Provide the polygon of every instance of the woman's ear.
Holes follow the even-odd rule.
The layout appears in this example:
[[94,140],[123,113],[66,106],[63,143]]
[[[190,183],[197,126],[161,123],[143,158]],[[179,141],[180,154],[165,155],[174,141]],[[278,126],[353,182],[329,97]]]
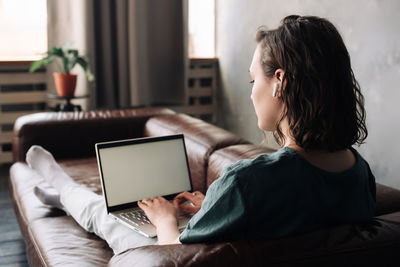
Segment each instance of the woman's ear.
[[273,92],[273,97],[277,97],[276,96],[280,97],[281,95],[281,91],[284,90],[285,85],[284,84],[284,77],[285,71],[282,69],[277,69],[274,74],[275,84]]
[[277,81],[278,82],[282,83],[284,78],[285,72],[283,69],[277,69],[275,72],[274,76]]

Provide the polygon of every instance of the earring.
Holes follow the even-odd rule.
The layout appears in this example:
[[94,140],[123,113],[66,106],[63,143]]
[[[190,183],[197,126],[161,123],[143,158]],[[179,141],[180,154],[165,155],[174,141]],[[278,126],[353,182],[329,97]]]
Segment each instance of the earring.
[[282,83],[274,83],[274,86],[272,96],[275,97],[276,97],[277,91],[279,88],[281,84]]

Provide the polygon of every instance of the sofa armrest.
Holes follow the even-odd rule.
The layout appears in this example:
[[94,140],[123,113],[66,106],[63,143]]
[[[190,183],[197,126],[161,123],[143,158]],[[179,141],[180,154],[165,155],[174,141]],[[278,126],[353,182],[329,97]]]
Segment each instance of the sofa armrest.
[[395,212],[400,211],[400,190],[384,185],[376,183],[376,201],[375,216],[378,216]]
[[174,114],[174,111],[163,108],[143,108],[139,109],[113,110],[74,112],[44,112],[22,116],[17,119],[14,125],[13,146],[13,161],[24,161],[27,150],[33,145],[41,145],[52,153],[57,159],[64,158],[73,158],[95,156],[94,144],[98,142],[139,137],[143,136],[143,131],[146,121],[151,117],[162,114]]

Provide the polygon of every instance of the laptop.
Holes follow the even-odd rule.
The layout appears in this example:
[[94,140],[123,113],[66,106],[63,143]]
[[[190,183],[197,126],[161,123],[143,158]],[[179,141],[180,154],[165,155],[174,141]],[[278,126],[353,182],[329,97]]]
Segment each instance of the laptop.
[[[174,135],[133,139],[99,143],[95,144],[96,153],[102,188],[106,206],[107,213],[119,222],[147,237],[156,237],[156,228],[149,221],[142,210],[137,206],[137,201],[146,198],[162,196],[168,200],[172,201],[177,194],[186,191],[192,191],[192,186],[187,156],[183,134]],[[179,230],[183,231],[189,221],[190,217],[186,215],[181,215],[178,220],[179,226]]]

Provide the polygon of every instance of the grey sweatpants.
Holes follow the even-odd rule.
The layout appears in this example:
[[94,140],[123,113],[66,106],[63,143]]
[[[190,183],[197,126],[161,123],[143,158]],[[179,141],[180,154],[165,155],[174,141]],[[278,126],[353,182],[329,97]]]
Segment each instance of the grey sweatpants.
[[103,197],[94,193],[85,187],[78,184],[71,184],[65,186],[60,194],[60,201],[64,206],[66,211],[75,219],[77,223],[87,231],[95,234],[106,241],[113,250],[115,255],[127,249],[148,245],[152,245],[157,244],[157,238],[148,238],[139,234],[138,233],[119,223],[109,216],[107,214],[105,204]]

